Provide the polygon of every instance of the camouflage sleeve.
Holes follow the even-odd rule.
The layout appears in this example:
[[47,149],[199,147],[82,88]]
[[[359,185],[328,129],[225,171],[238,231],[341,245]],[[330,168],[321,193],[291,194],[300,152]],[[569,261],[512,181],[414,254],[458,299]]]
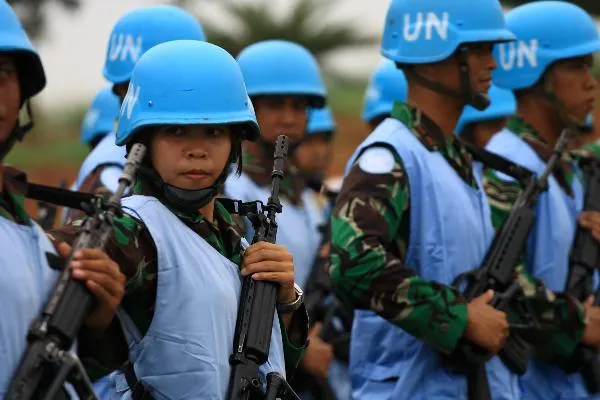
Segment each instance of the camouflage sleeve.
[[363,170],[358,163],[354,165],[345,179],[331,218],[331,238],[330,273],[337,296],[350,307],[373,310],[387,320],[418,338],[442,351],[451,352],[463,334],[467,323],[467,308],[465,302],[453,288],[417,276],[414,270],[407,268],[404,263],[408,237],[409,217],[409,183],[400,157],[392,150],[394,164],[389,173],[369,173]]
[[[156,295],[156,276],[157,266],[156,247],[147,229],[138,221],[130,216],[114,219],[114,233],[111,237],[105,249],[109,257],[117,263],[127,278],[126,291],[120,307],[130,316],[142,334],[147,331],[152,319]],[[78,352],[92,378],[99,378],[113,370],[121,367],[128,357],[127,345],[121,329],[116,317],[112,324],[101,338],[88,338],[84,330],[79,340]],[[62,242],[73,243],[82,220],[80,219],[51,232],[49,236],[56,243]]]
[[[534,346],[536,354],[541,358],[549,359],[559,356],[567,356],[573,352],[580,340],[585,326],[583,309],[580,303],[570,296],[564,293],[555,293],[546,288],[543,283],[530,273],[523,256],[520,264],[517,268],[518,277],[528,308],[518,307],[512,307],[509,313],[509,320],[511,324],[519,324],[531,322],[531,317],[526,314],[532,310],[535,318],[541,323],[542,331],[522,331],[522,336]],[[505,222],[515,201],[519,195],[521,188],[517,181],[508,181],[501,179],[494,171],[487,169],[484,174],[483,183],[492,212],[492,218],[494,227],[497,231]]]

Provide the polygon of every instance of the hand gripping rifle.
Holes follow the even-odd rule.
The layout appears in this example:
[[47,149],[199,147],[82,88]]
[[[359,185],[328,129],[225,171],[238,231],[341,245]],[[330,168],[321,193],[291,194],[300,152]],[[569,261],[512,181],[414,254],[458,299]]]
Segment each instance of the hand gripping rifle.
[[[569,139],[569,131],[564,129],[541,175],[536,178],[530,175],[525,181],[524,189],[516,200],[506,221],[495,237],[484,259],[482,266],[473,271],[460,275],[455,282],[456,287],[464,287],[463,295],[469,302],[492,288],[495,293],[491,305],[500,311],[507,311],[509,305],[521,307],[533,322],[528,328],[537,329],[538,323],[530,306],[522,294],[519,282],[515,278],[515,270],[526,244],[534,222],[535,204],[541,193],[547,190],[549,177],[559,162]],[[467,341],[462,338],[453,354],[441,356],[443,360],[451,369],[467,374],[468,390],[468,399],[473,400],[483,400],[491,398],[484,364],[492,357],[485,350],[473,343]],[[515,373],[524,374],[531,351],[530,346],[519,336],[512,334],[508,339],[499,355],[505,364]]]
[[[275,372],[269,373],[267,377],[266,388],[266,394],[262,390],[263,383],[260,378],[259,367],[266,362],[268,358],[277,297],[277,287],[275,283],[255,281],[249,275],[243,281],[237,318],[233,347],[233,353],[230,357],[230,363],[232,367],[227,395],[227,399],[234,400],[264,399],[268,400],[283,399],[299,399],[283,376]],[[279,198],[279,186],[284,174],[284,167],[288,149],[288,138],[282,135],[277,138],[275,146],[271,194],[263,211],[262,203],[257,202],[257,211],[247,216],[254,226],[255,235],[252,242],[256,243],[260,241],[275,243],[277,230],[276,213],[281,213],[282,207]]]
[[105,206],[97,202],[89,212],[73,244],[71,253],[67,259],[53,292],[40,317],[35,320],[29,329],[27,337],[28,345],[23,357],[10,382],[6,399],[11,400],[24,400],[37,399],[52,400],[60,393],[66,380],[71,381],[80,399],[96,399],[91,384],[79,359],[70,350],[85,320],[93,307],[95,299],[82,282],[72,278],[71,262],[73,254],[80,249],[91,248],[103,248],[112,233],[113,218],[121,215],[120,200],[127,188],[132,184],[137,169],[143,158],[146,148],[141,144],[135,144],[131,149],[116,192],[111,197]]
[[[567,279],[566,292],[583,302],[595,291],[593,282],[594,272],[600,268],[600,247],[588,229],[578,226],[571,251],[569,262],[569,274]],[[598,360],[598,352],[592,347],[580,345],[576,349],[572,356],[565,360],[560,360],[559,365],[569,373],[580,372],[587,389],[590,394],[600,393],[600,364]],[[586,185],[583,211],[600,211],[600,159],[581,159],[582,168],[585,176]],[[600,290],[595,293],[594,307],[600,306]]]

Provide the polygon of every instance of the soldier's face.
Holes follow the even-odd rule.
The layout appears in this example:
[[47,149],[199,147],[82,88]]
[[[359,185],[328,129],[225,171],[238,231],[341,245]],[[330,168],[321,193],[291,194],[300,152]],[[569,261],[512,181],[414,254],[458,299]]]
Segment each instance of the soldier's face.
[[[487,93],[491,85],[492,72],[497,66],[492,54],[493,45],[490,43],[473,43],[467,45],[468,52],[467,61],[469,72],[469,79],[472,90],[478,93]],[[460,93],[464,90],[462,86],[459,57],[455,56],[437,63],[431,64],[415,65],[415,71],[431,80],[451,89],[456,92]]]
[[594,108],[594,102],[598,92],[598,83],[592,74],[593,59],[590,55],[560,61],[553,65],[548,72],[548,77],[555,95],[565,108],[568,114],[577,118],[578,122],[583,122],[587,116]]
[[331,138],[329,134],[316,134],[309,136],[304,140],[302,142],[294,152],[294,157],[298,168],[304,171],[311,172],[322,172],[326,170],[331,159]]
[[0,142],[6,140],[16,125],[19,113],[20,105],[20,88],[17,67],[14,59],[12,56],[0,54]]
[[496,66],[495,60],[492,54],[493,44],[489,43],[474,43],[468,45],[468,56],[469,76],[472,89],[478,93],[487,93],[491,85],[492,79],[492,73]]
[[256,115],[261,131],[261,138],[270,143],[274,143],[279,135],[286,134],[292,142],[298,142],[303,138],[307,124],[307,120],[308,100],[303,96],[260,96],[255,100],[254,104]]
[[232,146],[231,129],[227,126],[191,125],[173,125],[159,128],[152,137],[150,146],[152,164],[164,182],[181,189],[194,190],[204,189],[214,184],[221,175],[228,161]]

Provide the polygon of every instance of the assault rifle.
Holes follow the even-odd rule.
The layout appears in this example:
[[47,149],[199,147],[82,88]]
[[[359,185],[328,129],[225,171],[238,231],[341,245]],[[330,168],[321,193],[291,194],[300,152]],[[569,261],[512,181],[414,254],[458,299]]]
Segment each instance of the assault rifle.
[[[593,282],[594,274],[600,267],[600,247],[587,228],[578,227],[569,259],[569,274],[567,279],[566,292],[583,302],[595,292]],[[600,393],[600,364],[598,360],[598,353],[594,348],[581,345],[575,351],[571,357],[565,360],[561,360],[557,363],[569,373],[580,372],[587,389],[590,394]],[[583,211],[600,211],[600,160],[587,158],[580,161],[585,176],[586,188]],[[600,289],[595,294],[594,306],[600,306]]]
[[[20,364],[14,374],[9,386],[6,399],[11,400],[27,400],[34,399],[53,400],[62,392],[65,381],[70,381],[81,399],[96,399],[91,384],[79,359],[70,350],[85,320],[93,307],[95,299],[82,282],[74,279],[70,267],[73,254],[80,249],[91,248],[103,249],[113,230],[113,218],[122,215],[120,200],[127,188],[132,184],[136,171],[144,156],[146,149],[142,144],[135,144],[130,151],[117,190],[104,206],[100,201],[88,205],[88,214],[73,244],[72,249],[50,298],[40,316],[32,323],[27,336],[28,345]],[[28,191],[38,195],[44,191],[43,187],[33,184]],[[76,196],[74,207],[90,197],[84,195]],[[65,189],[52,189],[60,193]]]
[[[549,177],[561,159],[562,154],[566,148],[570,135],[568,130],[563,130],[541,175],[535,178],[531,173],[527,178],[523,173],[519,173],[524,189],[516,200],[506,221],[497,233],[484,259],[482,266],[473,271],[460,275],[454,283],[459,288],[464,287],[463,294],[467,301],[471,301],[491,289],[495,292],[491,305],[498,310],[507,311],[508,307],[520,307],[524,313],[531,318],[531,325],[525,326],[525,329],[539,329],[539,325],[529,304],[522,294],[519,282],[515,278],[515,270],[522,255],[534,221],[535,205],[541,193],[547,190]],[[451,355],[442,355],[443,361],[451,368],[467,375],[468,389],[468,399],[473,400],[485,400],[491,397],[484,363],[492,357],[487,351],[463,338]],[[509,337],[499,355],[503,362],[515,373],[521,374],[525,372],[531,352],[530,345],[513,332]],[[524,328],[515,326],[510,328]]]
[[[277,287],[274,283],[256,281],[248,276],[243,281],[237,318],[233,347],[233,353],[230,357],[230,363],[232,367],[227,395],[227,399],[234,400],[264,399],[268,400],[283,399],[299,399],[283,376],[276,372],[272,372],[267,375],[266,392],[262,389],[264,383],[260,379],[259,369],[268,359],[274,315],[276,307]],[[262,241],[275,243],[277,230],[276,213],[281,213],[282,207],[279,198],[279,186],[284,174],[284,167],[288,149],[288,138],[282,135],[277,138],[275,146],[271,193],[266,206],[263,207],[261,202],[255,202],[256,211],[245,215],[251,220],[255,233],[252,243]]]

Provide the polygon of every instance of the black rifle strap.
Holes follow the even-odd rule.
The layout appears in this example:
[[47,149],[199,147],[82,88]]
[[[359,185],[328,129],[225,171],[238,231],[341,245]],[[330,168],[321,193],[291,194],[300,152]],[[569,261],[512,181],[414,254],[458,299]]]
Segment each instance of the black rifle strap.
[[98,197],[88,193],[78,192],[60,188],[31,183],[27,183],[26,197],[32,199],[70,208],[86,211],[85,205],[92,203],[96,198]]
[[122,368],[128,385],[131,391],[131,396],[132,400],[152,400],[153,398],[148,390],[146,390],[142,383],[138,379],[135,373],[133,364],[127,361]]
[[482,163],[488,167],[494,169],[512,177],[517,180],[523,185],[527,185],[526,184],[533,174],[531,171],[501,156],[483,149],[478,148],[462,140],[461,141],[465,148],[473,157],[477,161]]

